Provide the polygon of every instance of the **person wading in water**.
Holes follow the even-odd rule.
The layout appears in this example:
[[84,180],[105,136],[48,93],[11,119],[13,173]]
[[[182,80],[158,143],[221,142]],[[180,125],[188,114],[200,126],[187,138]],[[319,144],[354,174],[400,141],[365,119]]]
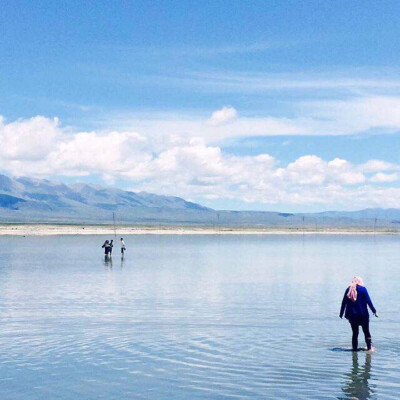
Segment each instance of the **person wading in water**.
[[340,318],[342,318],[344,313],[346,319],[350,322],[353,334],[352,339],[352,347],[353,351],[358,351],[358,342],[359,326],[361,326],[364,333],[368,351],[373,351],[371,335],[369,329],[369,315],[367,305],[376,317],[378,317],[376,310],[370,298],[367,290],[364,286],[362,278],[358,277],[354,277],[350,285],[345,291],[340,311]]
[[107,239],[102,246],[102,248],[104,248],[105,253],[105,257],[107,257],[111,256],[111,250],[112,246],[111,248],[110,243]]
[[126,246],[124,241],[123,238],[120,239],[121,243],[121,257],[124,257],[124,254],[126,250]]

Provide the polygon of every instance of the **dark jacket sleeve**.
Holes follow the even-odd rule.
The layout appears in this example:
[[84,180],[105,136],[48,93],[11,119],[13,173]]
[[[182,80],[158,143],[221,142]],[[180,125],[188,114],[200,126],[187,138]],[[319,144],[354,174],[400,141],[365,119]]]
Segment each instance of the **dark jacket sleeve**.
[[375,307],[374,307],[369,295],[367,289],[365,289],[365,292],[367,303],[369,307],[374,314],[376,313],[376,311]]
[[347,301],[347,297],[348,289],[346,289],[344,294],[341,306],[340,313],[340,318],[342,318],[345,311]]

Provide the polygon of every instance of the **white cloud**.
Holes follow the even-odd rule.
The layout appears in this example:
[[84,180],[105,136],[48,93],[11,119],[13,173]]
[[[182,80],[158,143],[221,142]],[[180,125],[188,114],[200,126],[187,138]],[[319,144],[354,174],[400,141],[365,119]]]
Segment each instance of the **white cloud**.
[[[233,45],[213,47],[208,46],[206,47],[194,47],[158,48],[140,47],[134,48],[135,53],[143,53],[147,55],[160,56],[164,57],[173,55],[174,56],[206,56],[204,57],[223,55],[229,55],[253,53],[262,52],[274,48],[288,47],[296,44],[298,42],[291,42],[285,41],[284,43],[278,42],[263,42],[249,43],[245,45]],[[127,51],[132,50],[132,48],[131,47],[124,49]]]
[[396,173],[389,174],[381,173],[381,172],[372,176],[370,179],[371,182],[384,183],[390,183],[399,180],[399,175]]
[[325,129],[320,133],[333,134],[352,134],[369,131],[375,129],[379,129],[384,133],[397,132],[400,128],[400,97],[378,96],[364,96],[352,99],[340,100],[341,101],[310,102],[305,105],[303,112],[311,118],[322,122],[321,127]]
[[377,93],[384,91],[398,91],[400,87],[400,82],[397,71],[393,70],[355,70],[336,70],[320,73],[301,72],[287,73],[261,73],[253,71],[228,72],[230,71],[180,72],[179,76],[157,76],[158,82],[168,86],[194,88],[199,91],[204,91],[220,93],[252,93],[289,92],[312,91],[342,93],[358,93],[362,92]]
[[103,174],[104,177],[129,171],[132,173],[136,166],[145,162],[152,157],[150,152],[146,150],[146,138],[134,132],[120,132],[114,131],[105,133],[89,132],[72,133],[67,128],[60,128],[58,118],[50,119],[41,116],[7,123],[0,119],[0,139],[3,145],[0,149],[0,159],[2,169],[16,175],[25,175],[48,176],[55,174],[70,176],[77,176],[93,174]]
[[62,174],[67,170],[69,175],[75,175],[83,171],[86,173],[105,173],[103,174],[121,173],[134,168],[135,164],[145,162],[149,156],[144,149],[145,138],[134,132],[114,132],[116,131],[105,134],[98,134],[95,132],[80,132],[60,142],[59,146],[50,153],[48,157],[48,161],[57,172]]
[[211,116],[206,122],[206,123],[210,125],[217,126],[228,123],[229,122],[233,120],[237,117],[237,111],[236,109],[232,107],[227,107],[225,106],[221,109],[213,112]]
[[43,176],[75,176],[101,174],[106,182],[122,179],[129,181],[133,190],[144,190],[157,193],[178,195],[190,199],[230,199],[268,204],[319,205],[326,207],[356,208],[377,206],[386,207],[400,207],[400,187],[388,187],[387,183],[397,180],[400,166],[375,159],[358,165],[342,159],[325,160],[315,155],[305,155],[283,166],[273,157],[267,154],[252,156],[236,156],[224,153],[218,145],[209,145],[209,139],[178,134],[158,138],[149,134],[138,133],[133,131],[87,132],[73,132],[59,126],[58,120],[36,117],[6,124],[2,119],[0,133],[2,140],[13,145],[9,149],[0,149],[1,168],[5,172],[16,175]]
[[40,116],[38,116],[24,120],[19,120],[8,123],[4,123],[4,118],[0,117],[0,156],[5,159],[31,160],[38,160],[47,155],[63,134],[59,126],[59,122],[57,118],[51,119]]
[[394,171],[399,169],[399,166],[395,164],[380,160],[369,160],[368,162],[361,165],[360,166],[359,170],[365,173],[371,173],[381,171]]
[[252,117],[246,116],[239,116],[237,110],[231,107],[225,107],[212,113],[211,117],[205,121],[201,115],[193,114],[148,114],[139,119],[133,119],[128,116],[120,115],[110,117],[101,122],[112,129],[125,130],[135,129],[154,141],[161,141],[170,140],[171,136],[178,138],[201,138],[208,143],[218,144],[228,139],[270,136],[324,136],[357,135],[364,133],[394,133],[400,131],[400,97],[382,97],[372,96],[352,98],[340,101],[317,101],[296,103],[290,113],[291,117],[283,116],[257,115]]
[[268,204],[317,205],[328,207],[355,208],[378,206],[400,206],[399,198],[400,188],[385,188],[378,186],[365,184],[366,177],[358,170],[358,166],[343,160],[335,159],[329,162],[312,155],[302,157],[284,167],[278,166],[276,160],[269,155],[249,156],[240,157],[224,155],[218,148],[210,147],[203,143],[198,142],[185,146],[175,148],[162,153],[154,160],[155,166],[153,173],[145,183],[138,183],[132,188],[171,195],[171,187],[174,188],[174,193],[187,198],[220,199],[231,199]]
[[259,117],[249,118],[244,117],[232,119],[224,122],[204,123],[204,120],[196,116],[190,117],[182,117],[170,115],[162,118],[134,120],[127,121],[122,125],[127,127],[132,126],[136,128],[147,137],[153,137],[157,136],[157,140],[168,140],[172,134],[177,138],[201,138],[208,143],[219,143],[227,139],[257,136],[290,135],[315,135],[319,130],[314,121],[301,118],[299,119]]

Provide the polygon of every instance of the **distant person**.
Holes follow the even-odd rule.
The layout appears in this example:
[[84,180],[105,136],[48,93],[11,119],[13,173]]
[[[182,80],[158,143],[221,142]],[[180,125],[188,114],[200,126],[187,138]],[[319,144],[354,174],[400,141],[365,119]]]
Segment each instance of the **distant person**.
[[124,241],[122,237],[120,240],[121,242],[121,256],[123,257],[126,250],[126,246]]
[[353,334],[352,337],[352,351],[358,351],[358,342],[359,326],[361,326],[365,336],[365,340],[368,351],[372,351],[372,340],[369,328],[369,315],[367,305],[376,317],[378,317],[367,290],[364,286],[362,278],[358,277],[354,277],[350,285],[345,291],[340,311],[340,318],[342,318],[344,313],[346,319],[350,322]]
[[109,252],[111,257],[112,253],[113,245],[113,240],[111,240],[109,244],[110,248],[110,251]]
[[104,247],[105,255],[106,257],[110,255],[111,254],[110,249],[111,249],[110,244],[110,243],[107,239],[102,246],[103,249]]

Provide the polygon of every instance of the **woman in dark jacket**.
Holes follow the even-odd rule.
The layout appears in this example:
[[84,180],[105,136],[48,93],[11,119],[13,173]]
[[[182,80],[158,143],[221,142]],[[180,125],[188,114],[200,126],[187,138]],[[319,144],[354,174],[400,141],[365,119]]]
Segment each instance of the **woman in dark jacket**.
[[106,240],[102,246],[102,248],[104,248],[106,258],[107,257],[110,255],[111,255],[111,249],[110,244],[108,240]]
[[351,284],[345,291],[340,312],[340,318],[342,318],[344,313],[345,318],[349,320],[353,332],[352,341],[352,347],[353,351],[358,351],[358,342],[359,326],[361,325],[364,333],[368,351],[372,350],[372,341],[369,329],[369,319],[368,306],[377,318],[376,310],[373,305],[367,290],[364,286],[362,278],[358,277],[354,277]]

